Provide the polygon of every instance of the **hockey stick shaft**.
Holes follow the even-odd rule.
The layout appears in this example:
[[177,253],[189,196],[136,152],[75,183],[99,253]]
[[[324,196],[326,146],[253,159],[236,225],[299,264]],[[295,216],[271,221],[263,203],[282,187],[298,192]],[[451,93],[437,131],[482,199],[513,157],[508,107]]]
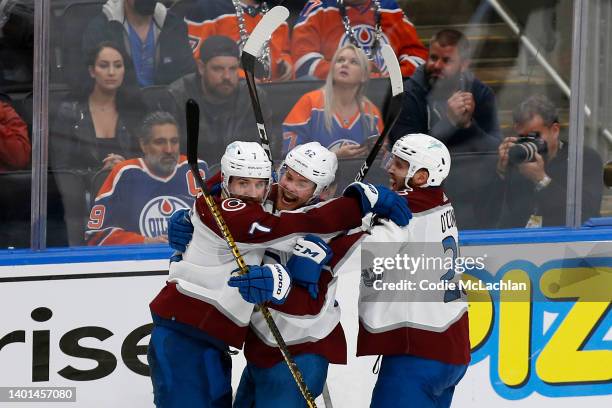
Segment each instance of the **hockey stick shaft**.
[[[248,268],[218,207],[200,174],[198,166],[197,152],[199,133],[199,106],[193,99],[189,99],[186,104],[187,142],[188,143],[187,150],[188,162],[197,184],[202,191],[205,202],[214,219],[238,266],[241,274],[248,273]],[[306,401],[309,407],[314,408],[316,407],[314,400],[304,381],[303,377],[290,353],[284,340],[266,305],[259,305],[260,310],[270,330],[278,345],[282,355],[299,389]]]
[[260,21],[250,35],[243,49],[241,60],[247,83],[254,113],[260,142],[271,162],[273,162],[268,135],[264,120],[261,104],[257,90],[254,72],[257,59],[260,55],[266,40],[268,40],[272,34],[289,16],[289,12],[285,7],[277,6],[267,12]]
[[[383,131],[376,141],[354,180],[358,182],[363,181],[376,158],[384,142],[384,141],[396,122],[401,111],[401,95],[398,102],[393,96],[388,108],[389,113],[388,117],[392,120],[387,122]],[[391,112],[395,110],[395,114]],[[397,107],[393,105],[399,105]]]
[[369,169],[375,160],[387,136],[394,126],[401,113],[403,89],[401,70],[393,49],[389,45],[385,44],[381,49],[382,54],[389,73],[389,77],[391,84],[391,98],[389,102],[385,119],[385,126],[382,133],[380,134],[355,178],[355,181],[359,182],[363,181]]
[[254,75],[254,58],[247,53],[243,53],[242,62],[243,67],[254,113],[255,115],[255,119],[260,142],[270,161],[272,162],[272,156],[267,131],[259,98],[256,87]]

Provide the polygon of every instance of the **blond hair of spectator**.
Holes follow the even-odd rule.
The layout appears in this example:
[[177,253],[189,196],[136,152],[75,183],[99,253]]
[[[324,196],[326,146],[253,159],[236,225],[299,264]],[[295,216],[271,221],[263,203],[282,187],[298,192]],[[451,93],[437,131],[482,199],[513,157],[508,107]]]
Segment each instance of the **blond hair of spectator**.
[[[368,99],[365,95],[365,91],[369,80],[370,72],[369,60],[363,51],[358,47],[352,44],[348,44],[337,49],[331,61],[330,69],[323,87],[324,95],[324,115],[325,125],[328,131],[331,131],[334,112],[334,108],[339,102],[335,97],[336,78],[334,77],[335,71],[333,68],[336,64],[341,53],[345,50],[351,50],[355,53],[362,75],[362,80],[355,88],[354,98],[361,114],[364,114],[363,108],[365,103]],[[369,127],[374,128],[374,115],[370,111],[367,115],[369,118]]]

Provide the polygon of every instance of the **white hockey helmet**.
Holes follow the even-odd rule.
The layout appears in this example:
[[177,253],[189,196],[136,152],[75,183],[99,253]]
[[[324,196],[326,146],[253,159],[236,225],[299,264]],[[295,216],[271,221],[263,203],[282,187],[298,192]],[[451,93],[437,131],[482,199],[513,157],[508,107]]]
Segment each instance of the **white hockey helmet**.
[[419,169],[426,169],[429,173],[427,181],[422,187],[435,186],[439,186],[448,175],[450,170],[451,161],[450,154],[446,146],[441,142],[433,137],[423,134],[408,134],[397,140],[393,146],[392,150],[392,154],[408,162],[409,168],[405,180],[405,185],[408,186],[408,182]]
[[222,186],[226,194],[229,194],[229,182],[231,176],[240,177],[268,179],[268,191],[271,184],[272,178],[272,165],[266,153],[259,143],[253,142],[235,141],[228,145],[224,154],[221,159]]
[[299,145],[289,151],[283,163],[285,165],[307,179],[313,182],[316,186],[313,197],[318,197],[324,189],[328,187],[333,183],[338,165],[337,155],[324,147],[318,142],[311,142]]

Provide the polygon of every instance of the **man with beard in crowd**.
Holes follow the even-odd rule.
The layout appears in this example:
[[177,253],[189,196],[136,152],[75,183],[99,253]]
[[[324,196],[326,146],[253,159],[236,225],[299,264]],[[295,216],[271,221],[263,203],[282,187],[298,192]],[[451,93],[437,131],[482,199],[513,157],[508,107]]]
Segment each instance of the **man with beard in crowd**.
[[82,44],[83,55],[86,55],[101,42],[108,41],[124,46],[125,53],[131,56],[140,87],[169,84],[181,76],[194,71],[195,67],[189,44],[185,22],[168,10],[162,3],[155,0],[109,0],[101,7],[101,13],[90,22],[83,35]]
[[390,142],[391,147],[402,135],[423,133],[430,135],[443,142],[451,153],[460,152],[473,152],[496,151],[501,140],[495,100],[493,91],[476,78],[469,70],[470,60],[470,47],[467,39],[461,32],[451,29],[444,29],[435,34],[430,43],[429,56],[425,65],[420,66],[413,75],[404,83],[404,89],[402,114],[392,132]]
[[[175,119],[168,112],[153,112],[144,119],[140,134],[140,146],[145,156],[124,161],[116,165],[108,176],[97,195],[90,214],[90,219],[87,225],[86,240],[89,245],[117,245],[167,242],[167,222],[172,213],[181,208],[190,208],[193,204],[197,191],[186,157],[179,155],[179,132]],[[201,174],[204,178],[208,170],[205,164],[201,162]]]
[[[178,118],[184,118],[185,103],[190,99],[194,99],[200,107],[200,138],[198,150],[198,156],[210,164],[219,163],[227,145],[236,140],[259,142],[259,138],[246,83],[239,81],[239,48],[233,40],[224,36],[209,36],[200,47],[200,58],[197,62],[197,72],[180,78],[169,86],[169,91],[175,103],[175,107],[170,107]],[[262,90],[258,90],[265,121],[270,124],[271,116],[270,111],[266,109],[265,95]],[[276,147],[272,145],[274,153]]]

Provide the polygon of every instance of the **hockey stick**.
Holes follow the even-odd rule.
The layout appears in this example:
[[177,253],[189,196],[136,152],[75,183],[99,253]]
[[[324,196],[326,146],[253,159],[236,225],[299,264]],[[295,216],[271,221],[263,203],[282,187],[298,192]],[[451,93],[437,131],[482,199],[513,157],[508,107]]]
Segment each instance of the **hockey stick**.
[[[248,268],[240,253],[238,248],[229,229],[222,216],[218,207],[200,174],[198,166],[197,152],[199,133],[199,106],[193,99],[189,99],[186,104],[187,142],[187,152],[188,162],[198,186],[202,191],[204,200],[232,254],[240,270],[240,274],[244,274],[248,272]],[[303,379],[303,377],[289,351],[285,342],[268,309],[265,305],[259,305],[260,310],[266,321],[278,345],[282,355],[298,387],[309,407],[314,408],[316,407],[314,400]]]
[[381,47],[381,52],[388,70],[391,84],[391,98],[388,105],[384,130],[377,139],[366,159],[355,178],[357,182],[363,181],[370,167],[375,160],[385,139],[395,124],[401,112],[402,104],[403,86],[403,82],[399,63],[391,46],[386,44]]
[[260,140],[260,142],[272,163],[272,158],[267,131],[265,125],[260,101],[257,92],[254,74],[256,60],[261,54],[265,41],[269,39],[272,34],[289,16],[289,12],[284,6],[276,6],[266,13],[250,35],[242,51],[241,62],[244,70],[254,112]]

